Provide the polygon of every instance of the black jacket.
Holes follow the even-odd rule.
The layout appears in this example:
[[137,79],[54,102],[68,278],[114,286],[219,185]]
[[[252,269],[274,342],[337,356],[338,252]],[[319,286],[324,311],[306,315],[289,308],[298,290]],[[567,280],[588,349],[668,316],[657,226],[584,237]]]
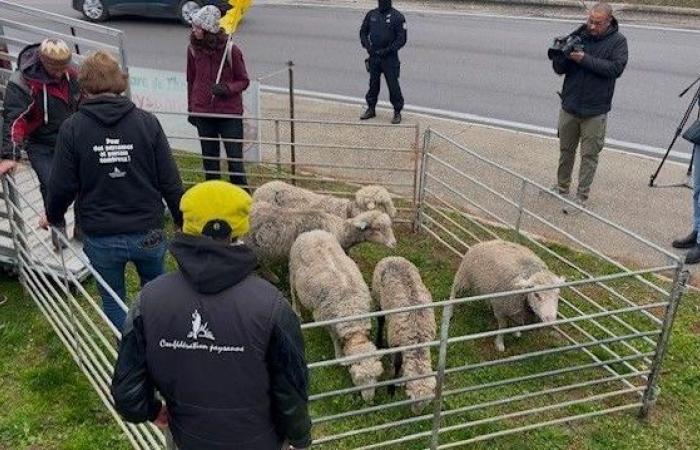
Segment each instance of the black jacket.
[[600,37],[592,37],[586,31],[585,25],[574,31],[583,38],[583,42],[585,56],[581,62],[577,63],[564,57],[554,58],[553,63],[553,68],[556,73],[565,76],[561,97],[562,101],[562,108],[569,113],[579,117],[590,117],[606,113],[610,111],[616,81],[622,74],[627,64],[628,58],[627,39],[619,32],[617,20],[613,18],[610,28],[606,34]]
[[156,389],[164,397],[170,416],[171,430],[179,450],[279,450],[285,439],[300,449],[309,446],[311,424],[307,408],[308,374],[305,361],[303,340],[299,322],[288,302],[276,288],[251,273],[256,265],[255,255],[244,245],[227,245],[207,238],[178,234],[170,248],[179,265],[180,271],[162,276],[145,286],[127,318],[112,384],[112,393],[117,411],[128,421],[141,422],[155,419],[161,404],[153,397]]
[[386,10],[374,9],[368,12],[364,19],[359,33],[362,46],[373,56],[388,57],[397,57],[398,51],[406,44],[407,38],[407,29],[405,19],[402,13],[390,7]]
[[76,111],[80,98],[80,93],[74,68],[70,67],[62,79],[53,79],[45,71],[38,58],[39,44],[34,44],[24,48],[18,56],[17,64],[18,68],[10,77],[7,84],[4,100],[2,143],[0,157],[18,159],[17,148],[12,143],[30,146],[35,143],[54,148],[60,126],[72,114]]
[[50,223],[55,225],[63,223],[63,217],[69,205],[77,198],[82,229],[88,235],[108,235],[143,232],[164,227],[164,198],[177,225],[183,224],[179,204],[183,191],[182,183],[166,137],[156,117],[138,108],[126,97],[102,95],[83,102],[77,113],[65,121],[60,131],[54,157],[51,179],[48,186],[47,216]]

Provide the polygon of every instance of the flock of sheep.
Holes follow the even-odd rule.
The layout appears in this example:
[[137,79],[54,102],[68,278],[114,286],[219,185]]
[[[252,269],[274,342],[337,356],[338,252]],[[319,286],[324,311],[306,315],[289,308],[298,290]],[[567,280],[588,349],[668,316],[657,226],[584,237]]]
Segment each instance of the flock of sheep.
[[[294,309],[300,315],[300,305],[310,311],[315,321],[326,321],[371,313],[374,300],[383,311],[432,303],[432,298],[415,266],[403,257],[388,257],[381,260],[374,270],[371,293],[357,265],[345,252],[361,242],[372,242],[392,248],[397,244],[392,225],[396,212],[390,193],[381,186],[365,186],[357,191],[353,200],[318,194],[280,181],[272,181],[261,186],[254,192],[250,231],[245,242],[255,253],[263,268],[288,261],[291,296]],[[375,343],[371,338],[371,318],[333,323],[327,327],[334,346],[336,358],[348,358],[346,365],[354,385],[360,388],[361,397],[367,402],[373,401],[377,381],[384,371],[380,356],[375,354],[378,346],[402,347],[425,343],[435,340],[436,326],[433,307],[379,317],[380,328]],[[452,298],[467,288],[475,294],[486,294],[555,285],[563,281],[548,270],[544,262],[527,248],[508,242],[497,240],[474,245],[463,259],[453,283]],[[411,411],[418,413],[428,404],[434,395],[436,381],[432,369],[430,346],[395,353],[392,378],[400,377],[410,379],[404,383],[406,394],[412,401]],[[534,318],[547,322],[556,320],[559,288],[494,299],[490,302],[500,328],[506,328],[509,320],[522,325]],[[497,349],[504,352],[503,335],[499,334],[496,340]],[[364,358],[352,358],[359,355],[370,355]]]

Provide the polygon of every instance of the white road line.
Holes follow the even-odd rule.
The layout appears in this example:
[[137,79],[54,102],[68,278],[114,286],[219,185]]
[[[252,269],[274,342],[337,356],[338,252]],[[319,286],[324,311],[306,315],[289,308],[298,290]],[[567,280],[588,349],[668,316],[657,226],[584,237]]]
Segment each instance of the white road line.
[[[514,131],[546,138],[557,139],[557,133],[556,129],[518,122],[499,119],[441,109],[423,107],[412,105],[404,105],[404,111],[431,118],[439,118],[459,122],[466,122],[503,130]],[[631,154],[650,157],[657,159],[666,153],[666,149],[613,139],[606,139],[606,149]],[[358,105],[366,105],[364,98],[325,93],[305,90],[295,89],[295,95],[314,99]],[[676,151],[672,151],[669,155],[669,162],[687,165],[690,160],[690,154]],[[261,91],[279,94],[287,94],[289,89],[266,85],[261,85]],[[384,108],[392,108],[391,104],[385,101],[379,101],[378,106]]]

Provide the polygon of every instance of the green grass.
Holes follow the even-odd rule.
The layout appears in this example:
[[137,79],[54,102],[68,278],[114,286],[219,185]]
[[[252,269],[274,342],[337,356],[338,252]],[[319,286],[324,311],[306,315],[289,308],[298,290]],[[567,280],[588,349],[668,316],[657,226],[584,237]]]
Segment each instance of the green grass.
[[[12,299],[0,309],[0,406],[0,449],[59,449],[128,448],[127,443],[80,372],[30,299],[22,294],[16,282],[0,277],[0,290]],[[700,340],[700,321],[696,315],[700,295],[686,294],[682,304],[664,368],[661,397],[648,422],[637,420],[635,410],[500,438],[459,448],[516,450],[525,449],[700,449]],[[424,281],[436,302],[447,298],[458,259],[425,234],[414,235],[407,227],[397,226],[397,249],[390,250],[371,244],[358,245],[351,252],[369,284],[374,266],[383,257],[396,254],[406,257],[419,267]],[[591,362],[591,358],[579,351],[530,359],[521,363],[456,373],[447,377],[446,390],[491,382]],[[452,409],[563,385],[605,377],[608,373],[599,369],[445,397],[445,408]],[[496,406],[483,411],[471,411],[446,418],[443,423],[449,426],[510,412],[528,409],[622,388],[619,383],[530,399],[507,406]],[[324,436],[413,417],[407,406],[321,424],[314,428],[314,436]],[[495,324],[487,307],[479,302],[456,308],[450,334],[454,336],[493,329]],[[448,368],[501,358],[494,351],[492,338],[451,345],[448,349]],[[345,439],[320,447],[326,449],[346,449],[429,430],[431,421],[426,420],[406,426],[389,428],[378,433]],[[526,333],[521,339],[506,336],[507,356],[568,345],[562,338],[543,330]],[[562,416],[549,411],[531,417],[481,425],[443,434],[443,443]],[[311,393],[352,387],[346,368],[333,367],[311,370]],[[311,403],[311,413],[315,417],[367,408],[358,394],[335,397]],[[615,273],[615,268],[593,256],[548,242],[547,247],[596,275]],[[305,330],[308,361],[316,361],[333,358],[332,344],[324,329]],[[637,280],[621,280],[606,284],[639,303],[657,301],[660,297]],[[580,290],[606,308],[622,307],[617,299],[599,286],[587,286]],[[570,289],[561,293],[573,306],[562,305],[561,312],[567,315],[577,315],[572,306],[589,313],[597,311]],[[530,244],[556,272],[574,279],[581,276],[542,249]],[[614,398],[594,403],[577,404],[565,409],[567,414],[579,414],[618,404]],[[485,239],[487,233],[476,224],[455,213],[448,213],[467,230]],[[406,399],[401,388],[392,399],[385,389],[379,389],[374,402],[379,405]],[[638,314],[625,316],[627,322],[641,329],[650,329],[649,320]],[[412,450],[425,448],[428,440],[422,439],[387,448]],[[598,322],[617,334],[629,333],[619,323],[607,318]],[[583,323],[582,330],[599,338],[606,337],[594,323]],[[286,267],[274,267],[281,281],[280,288],[288,292]],[[139,289],[132,270],[129,274],[130,297]],[[494,228],[488,228],[503,238],[516,238],[512,233]],[[614,343],[610,349],[621,354],[630,354],[628,348]],[[601,348],[592,348],[593,353],[603,360],[611,356]],[[570,326],[563,329],[585,341],[580,331]],[[197,163],[180,157],[181,166],[194,168]],[[269,169],[257,169],[251,173],[269,174]],[[468,234],[458,232],[459,237],[470,243]],[[623,373],[629,369],[616,364],[615,369]],[[635,341],[637,347],[645,351],[649,348]],[[168,268],[174,269],[174,261],[169,257]],[[199,179],[192,173],[191,182]],[[626,396],[626,404],[634,398]]]

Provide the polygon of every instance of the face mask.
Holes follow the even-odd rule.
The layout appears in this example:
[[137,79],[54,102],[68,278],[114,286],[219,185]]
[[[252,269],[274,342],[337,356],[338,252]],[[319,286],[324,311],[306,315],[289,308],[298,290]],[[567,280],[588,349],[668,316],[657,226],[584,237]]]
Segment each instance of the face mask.
[[392,4],[391,0],[379,0],[378,3],[378,9],[383,12],[388,10],[392,8]]

